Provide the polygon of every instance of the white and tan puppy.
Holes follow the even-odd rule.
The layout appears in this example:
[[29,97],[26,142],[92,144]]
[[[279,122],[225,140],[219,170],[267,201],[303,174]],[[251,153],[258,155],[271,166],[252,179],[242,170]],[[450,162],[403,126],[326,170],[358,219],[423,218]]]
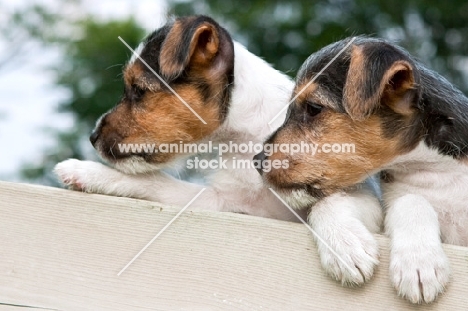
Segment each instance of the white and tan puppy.
[[[371,174],[382,172],[382,196],[386,208],[385,229],[392,241],[390,271],[392,281],[399,294],[414,303],[431,302],[443,291],[449,280],[449,262],[442,248],[442,242],[468,247],[468,99],[456,88],[445,79],[416,61],[409,53],[394,44],[378,39],[360,37],[356,39],[351,47],[331,64],[292,104],[288,118],[283,126],[265,143],[276,144],[305,141],[322,145],[339,141],[355,145],[355,154],[339,154],[332,156],[322,153],[312,157],[307,154],[286,155],[278,152],[264,159],[281,161],[288,160],[290,164],[287,170],[272,170],[263,177],[287,196],[288,189],[300,190],[312,197],[328,195],[355,187]],[[301,90],[319,70],[333,58],[352,39],[347,39],[334,43],[311,55],[299,71],[295,93]]]

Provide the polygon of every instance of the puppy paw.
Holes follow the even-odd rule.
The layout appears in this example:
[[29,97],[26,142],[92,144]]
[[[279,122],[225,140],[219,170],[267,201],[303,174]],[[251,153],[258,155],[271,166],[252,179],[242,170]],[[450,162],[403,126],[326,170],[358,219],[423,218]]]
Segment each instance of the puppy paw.
[[354,219],[348,223],[346,227],[335,228],[326,232],[321,231],[321,237],[322,241],[318,238],[318,248],[322,266],[330,276],[339,281],[344,285],[349,286],[361,285],[371,279],[375,267],[379,262],[379,252],[378,245],[373,235],[357,220]]
[[449,280],[450,272],[449,261],[440,245],[429,247],[393,247],[391,256],[390,269],[390,273],[393,284],[398,292],[398,294],[413,303],[420,303],[424,302],[429,303],[434,301],[438,295],[444,291],[445,287]]
[[68,160],[58,163],[54,168],[53,172],[58,178],[60,182],[68,188],[74,190],[86,192],[93,192],[93,189],[98,187],[99,180],[101,180],[103,172],[109,169],[102,164],[96,162],[86,161],[82,161],[75,159],[68,159]]

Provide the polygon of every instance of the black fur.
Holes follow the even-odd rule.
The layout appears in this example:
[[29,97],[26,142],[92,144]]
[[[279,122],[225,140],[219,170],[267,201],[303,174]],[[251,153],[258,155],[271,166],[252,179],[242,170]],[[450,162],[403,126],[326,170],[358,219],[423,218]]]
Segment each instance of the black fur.
[[[320,85],[321,92],[326,94],[330,98],[333,103],[342,103],[344,86],[346,81],[346,76],[342,73],[348,71],[350,63],[349,51],[346,51],[339,56],[321,75],[316,78],[315,82]],[[301,85],[305,84],[315,77],[339,52],[347,43],[343,40],[327,46],[310,56],[301,67],[296,78],[296,84]],[[333,108],[340,112],[345,112],[345,111],[342,105],[337,105]]]
[[[160,75],[160,68],[159,61],[162,45],[174,23],[170,23],[156,30],[147,37],[144,41],[144,47],[141,52],[140,57],[156,72]],[[152,72],[148,68],[144,67],[145,72],[153,78],[156,78]]]

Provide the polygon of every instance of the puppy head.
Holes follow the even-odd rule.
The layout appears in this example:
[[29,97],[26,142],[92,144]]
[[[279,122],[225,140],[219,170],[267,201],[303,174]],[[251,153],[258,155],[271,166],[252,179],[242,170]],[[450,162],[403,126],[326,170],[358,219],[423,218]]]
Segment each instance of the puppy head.
[[276,169],[264,174],[264,178],[272,185],[278,189],[295,193],[301,192],[303,199],[306,193],[311,197],[321,197],[360,182],[399,155],[407,152],[416,146],[422,135],[422,131],[418,124],[418,102],[420,97],[419,74],[414,64],[406,52],[385,42],[373,39],[359,38],[311,83],[309,83],[324,66],[344,48],[349,41],[344,40],[329,46],[310,56],[299,71],[293,97],[297,97],[289,108],[288,116],[285,122],[264,144],[274,145],[311,144],[317,148],[316,152],[303,148],[298,153],[274,152],[266,159],[272,161],[277,160],[282,161],[287,160],[288,168]]
[[[230,91],[233,80],[234,56],[233,42],[228,33],[213,20],[204,16],[191,16],[177,19],[152,33],[142,42],[137,50],[140,57],[133,56],[123,70],[124,84],[124,93],[119,103],[110,111],[100,118],[90,139],[101,156],[117,168],[129,173],[141,173],[160,168],[175,157],[175,153],[157,153],[137,148],[125,150],[122,146],[132,144],[137,147],[141,144],[152,145],[188,143],[199,141],[214,132],[223,122],[229,107]],[[190,108],[204,120],[206,125],[192,112]],[[158,74],[167,84],[163,83],[157,76]]]

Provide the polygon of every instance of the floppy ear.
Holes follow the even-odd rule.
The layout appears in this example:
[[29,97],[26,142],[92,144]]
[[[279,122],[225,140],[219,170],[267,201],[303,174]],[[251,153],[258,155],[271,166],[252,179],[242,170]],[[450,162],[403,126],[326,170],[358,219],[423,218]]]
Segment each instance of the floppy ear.
[[380,107],[386,105],[396,112],[403,115],[411,114],[415,100],[419,99],[419,77],[411,60],[405,55],[390,45],[385,43],[370,43],[366,45],[354,46],[351,55],[351,59],[343,94],[343,103],[347,113],[355,120],[361,120],[367,117]]
[[189,20],[177,20],[172,27],[163,43],[159,58],[160,68],[161,74],[169,80],[174,79],[180,75],[188,66],[195,67],[201,67],[209,65],[218,52],[219,46],[219,34],[216,26],[208,21],[195,19]]

